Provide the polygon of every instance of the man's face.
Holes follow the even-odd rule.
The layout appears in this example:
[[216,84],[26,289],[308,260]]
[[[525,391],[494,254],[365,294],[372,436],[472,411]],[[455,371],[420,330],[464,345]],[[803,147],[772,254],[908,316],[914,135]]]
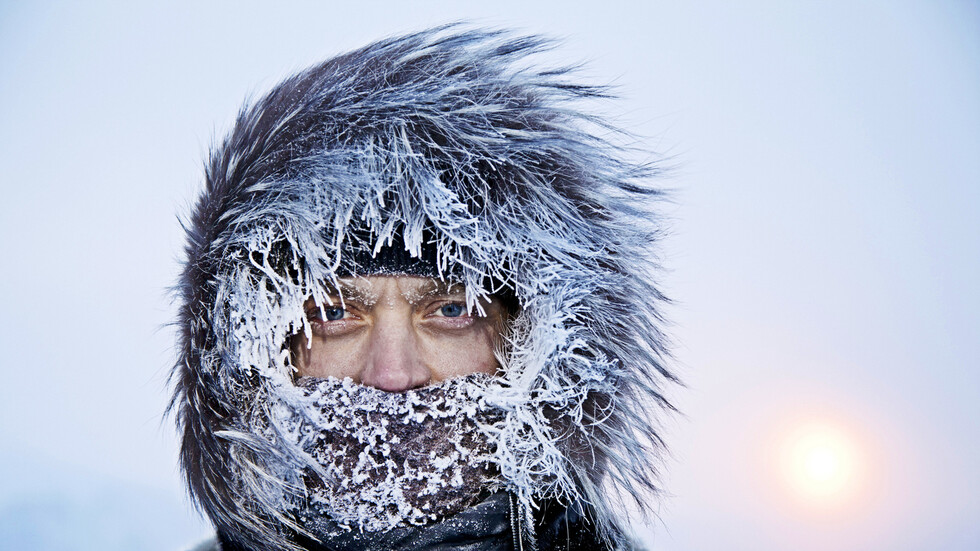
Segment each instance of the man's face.
[[358,383],[391,392],[398,392],[472,373],[494,374],[499,366],[493,353],[506,321],[505,310],[498,300],[480,303],[487,316],[467,312],[464,287],[429,278],[405,276],[373,276],[340,279],[343,306],[337,293],[333,294],[321,310],[311,298],[304,304],[312,332],[312,338],[308,340],[302,331],[291,340],[292,357],[300,376],[350,378]]

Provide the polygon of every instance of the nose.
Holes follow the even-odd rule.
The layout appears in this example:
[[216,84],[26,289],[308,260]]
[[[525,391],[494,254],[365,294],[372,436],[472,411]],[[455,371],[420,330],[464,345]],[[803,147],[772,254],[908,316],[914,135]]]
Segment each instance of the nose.
[[371,330],[368,353],[365,365],[360,377],[360,384],[374,387],[389,392],[399,392],[424,386],[431,380],[431,371],[424,363],[420,354],[415,328],[409,320],[399,319],[395,316],[383,316],[377,318]]

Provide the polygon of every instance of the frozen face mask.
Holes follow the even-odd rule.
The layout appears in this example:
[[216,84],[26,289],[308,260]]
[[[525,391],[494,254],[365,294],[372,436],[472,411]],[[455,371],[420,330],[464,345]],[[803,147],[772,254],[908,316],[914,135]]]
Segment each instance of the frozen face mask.
[[420,525],[447,517],[472,505],[499,481],[490,459],[492,426],[501,416],[483,403],[481,383],[486,375],[470,375],[420,389],[394,393],[356,384],[349,379],[300,377],[295,384],[311,399],[308,418],[295,424],[297,443],[321,469],[320,473],[308,472],[304,477],[307,489],[305,502],[293,505],[298,522],[313,534],[327,536],[351,529],[373,532],[411,525]]

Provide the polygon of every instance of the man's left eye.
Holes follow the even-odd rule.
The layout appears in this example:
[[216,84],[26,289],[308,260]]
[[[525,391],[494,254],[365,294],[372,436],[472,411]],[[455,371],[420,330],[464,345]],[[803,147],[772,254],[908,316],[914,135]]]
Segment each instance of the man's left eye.
[[465,313],[465,307],[460,303],[449,303],[442,306],[439,310],[442,316],[447,317],[458,317]]

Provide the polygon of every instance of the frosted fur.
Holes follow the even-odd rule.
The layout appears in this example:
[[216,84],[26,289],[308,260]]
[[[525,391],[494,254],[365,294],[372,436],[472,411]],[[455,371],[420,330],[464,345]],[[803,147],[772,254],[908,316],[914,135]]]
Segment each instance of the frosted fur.
[[286,80],[240,114],[230,134],[211,151],[204,190],[187,224],[187,258],[178,288],[180,307],[179,361],[174,371],[174,405],[183,434],[181,463],[193,497],[217,526],[247,544],[293,549],[285,530],[302,530],[282,508],[291,497],[305,494],[301,472],[319,467],[288,435],[285,411],[302,411],[308,402],[294,384],[287,339],[296,331],[310,332],[302,305],[309,295],[322,305],[342,266],[351,271],[353,251],[392,245],[419,255],[424,240],[435,244],[442,277],[465,283],[471,308],[480,296],[500,292],[513,294],[521,305],[499,357],[502,373],[484,386],[482,400],[504,413],[492,430],[493,460],[507,488],[529,509],[543,496],[589,504],[601,533],[618,547],[630,544],[620,526],[618,496],[630,497],[646,508],[656,487],[654,464],[663,445],[656,430],[656,412],[669,408],[660,388],[674,379],[664,365],[666,354],[651,248],[659,234],[651,204],[660,194],[649,184],[653,169],[630,161],[631,153],[603,139],[616,133],[582,109],[605,95],[602,89],[574,83],[571,71],[535,69],[532,56],[552,46],[547,40],[493,31],[467,30],[455,25],[382,41],[326,61]]

